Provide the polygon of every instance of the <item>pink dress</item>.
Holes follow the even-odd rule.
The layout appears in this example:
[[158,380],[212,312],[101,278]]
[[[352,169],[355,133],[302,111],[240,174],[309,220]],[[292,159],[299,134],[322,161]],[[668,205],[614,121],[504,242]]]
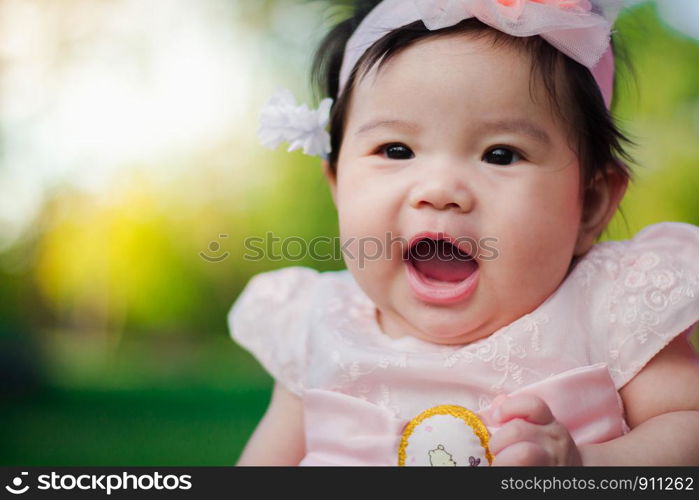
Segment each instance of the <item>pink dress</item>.
[[[320,273],[309,268],[292,267],[255,275],[231,309],[228,320],[234,340],[250,351],[277,381],[303,399],[307,454],[300,465],[397,465],[400,459],[406,465],[488,465],[488,452],[481,437],[452,412],[433,409],[463,408],[482,418],[498,394],[531,393],[543,398],[557,419],[565,425],[578,445],[605,441],[628,432],[618,391],[676,336],[690,329],[699,319],[699,227],[680,223],[661,223],[644,228],[631,240],[599,243],[577,261],[561,286],[538,308],[483,339],[461,346],[436,345],[411,337],[392,339],[383,333],[376,322],[375,307],[348,271]],[[488,435],[498,429],[488,425]]]

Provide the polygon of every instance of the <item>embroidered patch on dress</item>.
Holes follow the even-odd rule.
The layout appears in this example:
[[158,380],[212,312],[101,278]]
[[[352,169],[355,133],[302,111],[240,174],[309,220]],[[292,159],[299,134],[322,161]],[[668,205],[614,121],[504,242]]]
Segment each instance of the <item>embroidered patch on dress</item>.
[[475,466],[492,464],[493,458],[488,448],[489,433],[484,423],[476,414],[465,408],[455,405],[439,405],[424,411],[409,421],[403,431],[398,451],[398,466]]

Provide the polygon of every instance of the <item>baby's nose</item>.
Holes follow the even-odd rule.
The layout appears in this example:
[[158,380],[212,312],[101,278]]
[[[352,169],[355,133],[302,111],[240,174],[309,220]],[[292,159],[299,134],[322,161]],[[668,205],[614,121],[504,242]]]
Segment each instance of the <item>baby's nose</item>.
[[446,183],[438,182],[433,180],[422,183],[414,188],[409,195],[409,203],[411,207],[416,208],[431,206],[437,210],[454,209],[460,212],[468,212],[472,210],[474,202],[473,196],[467,188],[463,186],[454,185],[454,182]]

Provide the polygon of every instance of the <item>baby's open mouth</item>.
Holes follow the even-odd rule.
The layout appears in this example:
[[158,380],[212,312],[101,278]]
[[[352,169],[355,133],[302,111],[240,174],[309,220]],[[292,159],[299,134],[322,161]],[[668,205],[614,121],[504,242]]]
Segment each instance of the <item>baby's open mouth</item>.
[[450,303],[465,299],[476,288],[479,266],[477,260],[471,255],[450,242],[449,238],[438,236],[426,236],[415,240],[405,252],[404,257],[409,285],[417,296],[424,301],[438,303]]
[[461,250],[448,241],[443,239],[424,238],[415,243],[407,252],[408,258],[416,269],[427,278],[439,281],[454,282],[462,281],[472,274],[478,266],[474,258]]

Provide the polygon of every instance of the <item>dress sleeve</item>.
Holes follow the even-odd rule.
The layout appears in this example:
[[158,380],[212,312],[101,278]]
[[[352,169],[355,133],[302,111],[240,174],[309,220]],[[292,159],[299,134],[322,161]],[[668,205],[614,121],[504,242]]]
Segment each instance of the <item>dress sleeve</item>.
[[233,339],[252,354],[277,382],[278,381],[294,394],[301,395],[306,364],[306,344],[309,316],[312,306],[315,290],[320,279],[320,273],[310,268],[298,267],[290,267],[256,275],[250,280],[233,305],[228,315],[228,325]]
[[677,336],[690,329],[699,319],[699,227],[681,223],[660,223],[645,228],[629,241],[602,243],[589,262],[595,270],[589,284],[593,295],[591,349],[594,360],[606,362],[618,390],[634,377],[649,361]]

